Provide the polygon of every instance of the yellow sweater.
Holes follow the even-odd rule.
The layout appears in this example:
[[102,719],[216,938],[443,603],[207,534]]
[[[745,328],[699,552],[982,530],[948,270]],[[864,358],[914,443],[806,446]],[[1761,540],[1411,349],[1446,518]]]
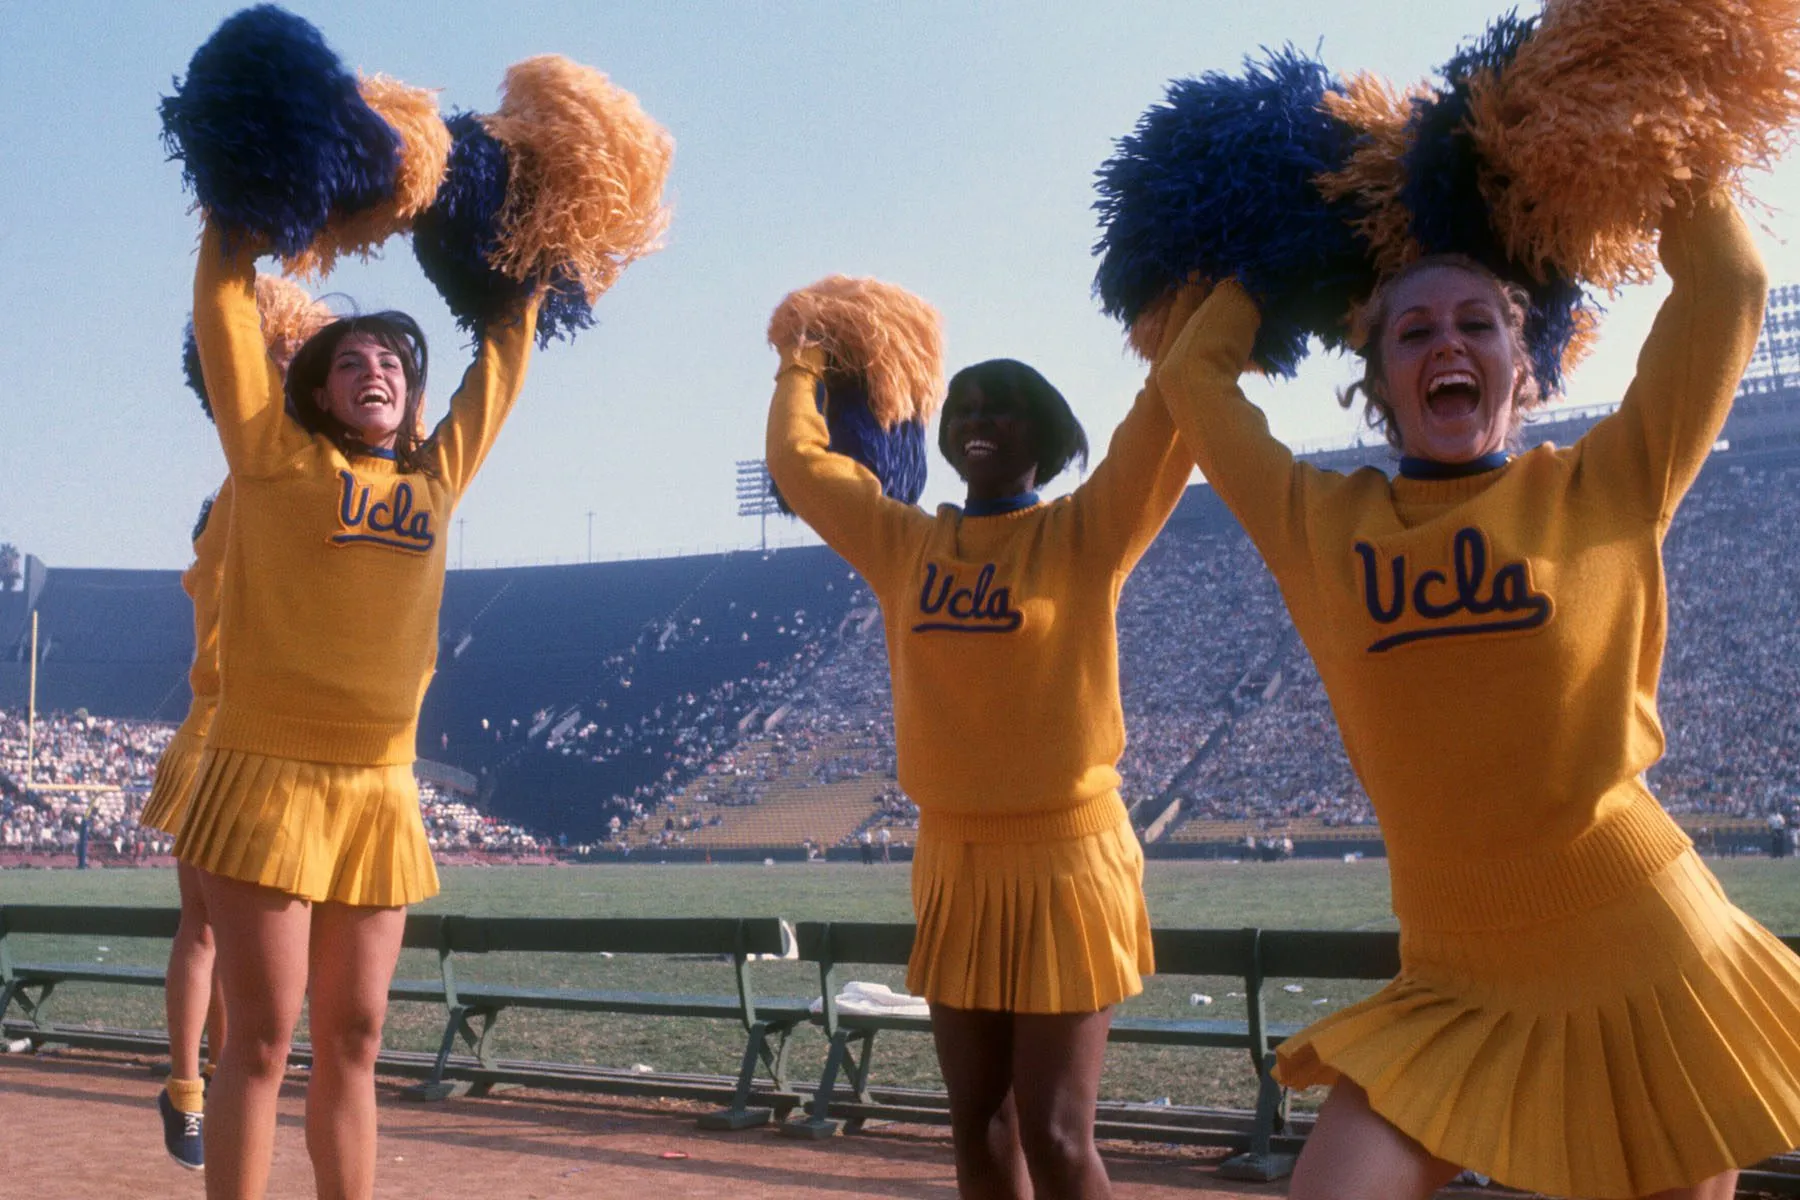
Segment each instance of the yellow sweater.
[[193,544],[195,559],[182,576],[182,586],[194,606],[195,652],[189,675],[192,702],[178,733],[204,739],[213,721],[219,700],[218,634],[221,590],[232,503],[232,483],[228,476],[214,498],[205,526]]
[[1673,282],[1621,406],[1568,449],[1540,446],[1485,474],[1445,481],[1389,480],[1373,468],[1342,476],[1296,462],[1237,387],[1259,321],[1255,306],[1235,284],[1220,287],[1189,323],[1157,374],[1179,429],[1217,493],[1239,518],[1271,569],[1326,687],[1352,764],[1376,807],[1391,859],[1395,909],[1404,921],[1505,922],[1575,910],[1659,869],[1686,848],[1686,839],[1657,805],[1640,778],[1665,747],[1655,703],[1667,623],[1661,543],[1673,512],[1717,439],[1758,332],[1767,282],[1743,221],[1727,203],[1713,199],[1664,225],[1660,255]]
[[1116,432],[1105,459],[1071,496],[1010,513],[974,518],[947,504],[934,515],[883,497],[879,480],[854,460],[828,451],[828,428],[814,401],[823,366],[815,350],[783,359],[766,432],[770,475],[794,510],[865,577],[882,606],[892,678],[900,784],[924,811],[972,816],[1067,812],[1112,794],[1120,780],[1115,766],[1126,742],[1118,686],[1115,613],[1120,587],[1176,504],[1192,469],[1158,393],[1148,385]]
[[371,455],[347,459],[329,439],[304,432],[284,411],[282,376],[267,354],[255,300],[252,254],[225,255],[218,232],[209,226],[199,253],[193,310],[197,345],[235,491],[223,577],[223,611],[218,638],[222,692],[209,746],[308,761],[369,766],[412,762],[420,704],[434,668],[450,514],[481,464],[521,389],[535,329],[536,301],[528,304],[519,322],[491,329],[426,448],[436,474],[402,474],[392,460]]

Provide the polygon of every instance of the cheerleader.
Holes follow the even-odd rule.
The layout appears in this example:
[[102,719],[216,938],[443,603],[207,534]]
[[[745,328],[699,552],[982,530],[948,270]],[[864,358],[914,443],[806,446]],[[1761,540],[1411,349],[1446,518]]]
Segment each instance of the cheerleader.
[[1113,1006],[1141,990],[1141,976],[1153,969],[1140,848],[1117,791],[1124,730],[1119,694],[1115,618],[1120,587],[1181,496],[1191,468],[1155,385],[1146,385],[1091,477],[1069,497],[1042,503],[1035,491],[1086,454],[1085,436],[1062,396],[1034,368],[1006,359],[970,366],[951,379],[937,446],[968,486],[965,506],[943,505],[934,516],[884,496],[882,481],[853,459],[830,451],[832,433],[815,397],[835,391],[824,352],[804,342],[784,348],[766,434],[768,469],[785,502],[858,570],[881,602],[892,669],[899,781],[922,813],[911,880],[917,931],[906,986],[929,1001],[939,1062],[948,1091],[960,1194],[970,1197],[1097,1197],[1111,1194],[1092,1136],[1100,1073]]
[[[172,1073],[158,1098],[167,1152],[180,1166],[197,1170],[203,1168],[204,1081],[200,1066],[200,1041],[204,1030],[212,1063],[217,1063],[225,1041],[224,1004],[213,972],[214,940],[197,874],[185,863],[177,864],[181,916],[166,971],[165,993]],[[181,829],[203,743],[218,704],[219,686],[217,642],[221,583],[231,500],[230,479],[203,506],[193,532],[194,560],[181,581],[193,605],[196,649],[189,675],[192,700],[188,714],[157,762],[152,790],[138,821],[141,826],[173,835]]]
[[1709,456],[1758,333],[1766,279],[1746,228],[1730,202],[1712,194],[1664,213],[1659,256],[1673,283],[1620,407],[1569,448],[1510,453],[1521,413],[1535,401],[1520,291],[1464,258],[1428,256],[1390,278],[1370,301],[1362,394],[1402,456],[1396,480],[1372,469],[1341,476],[1296,462],[1237,387],[1259,327],[1259,309],[1234,282],[1214,290],[1155,372],[1185,443],[1262,553],[1326,685],[1349,756],[1381,819],[1401,933],[1401,976],[1373,997],[1318,1022],[1279,1047],[1277,1075],[1288,1087],[1332,1086],[1291,1184],[1295,1198],[1424,1197],[1468,1167],[1517,1189],[1589,1197],[1730,1197],[1739,1167],[1800,1144],[1800,960],[1730,902],[1643,781],[1665,745],[1655,706],[1667,618],[1661,543],[1677,505]]
[[175,851],[197,873],[216,939],[218,972],[233,1027],[213,1083],[212,1118],[205,1129],[209,1197],[258,1197],[266,1191],[280,1086],[293,1030],[308,995],[313,1061],[307,1097],[306,1141],[321,1196],[371,1196],[375,1157],[374,1065],[407,908],[438,891],[412,769],[419,706],[433,667],[449,517],[492,444],[521,388],[537,319],[535,292],[512,320],[488,322],[478,354],[439,427],[422,442],[414,431],[426,381],[426,347],[416,323],[398,312],[339,320],[300,348],[285,379],[264,348],[253,287],[253,253],[209,223],[200,250],[193,303],[196,340],[234,488],[218,639],[222,690]]

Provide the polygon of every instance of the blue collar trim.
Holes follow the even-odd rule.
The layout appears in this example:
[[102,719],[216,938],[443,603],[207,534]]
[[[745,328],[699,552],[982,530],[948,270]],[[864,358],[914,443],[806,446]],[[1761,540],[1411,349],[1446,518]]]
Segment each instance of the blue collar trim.
[[965,517],[981,517],[1005,514],[1034,506],[1040,502],[1037,491],[1026,491],[1012,496],[991,500],[970,500],[963,509]]
[[1479,475],[1502,467],[1510,461],[1508,453],[1497,451],[1464,463],[1448,463],[1411,456],[1404,456],[1400,461],[1399,474],[1407,479],[1434,481],[1459,479]]
[[390,448],[382,448],[362,447],[357,450],[357,456],[379,458],[391,461],[395,461],[397,457],[395,451]]

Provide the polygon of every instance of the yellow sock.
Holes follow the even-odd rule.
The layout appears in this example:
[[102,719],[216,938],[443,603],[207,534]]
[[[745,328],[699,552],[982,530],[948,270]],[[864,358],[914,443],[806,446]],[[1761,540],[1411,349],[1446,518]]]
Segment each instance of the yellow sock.
[[176,1110],[185,1113],[199,1113],[204,1111],[204,1082],[200,1079],[185,1080],[171,1077],[166,1081],[166,1089],[172,1104]]

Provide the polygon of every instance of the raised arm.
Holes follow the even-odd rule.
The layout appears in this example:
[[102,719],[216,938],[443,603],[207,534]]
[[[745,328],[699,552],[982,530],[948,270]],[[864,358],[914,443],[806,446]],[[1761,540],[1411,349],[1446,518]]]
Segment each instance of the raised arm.
[[829,428],[817,405],[817,392],[823,378],[824,356],[816,346],[783,353],[765,433],[767,468],[783,499],[820,537],[858,570],[880,597],[888,576],[900,566],[911,528],[931,519],[917,509],[886,497],[876,476],[852,458],[829,450]]
[[533,347],[540,299],[535,295],[527,301],[517,320],[489,322],[476,356],[450,402],[450,410],[431,436],[430,443],[441,476],[459,496],[477,473],[511,411],[522,388]]
[[1646,515],[1666,523],[1703,465],[1724,424],[1741,376],[1757,341],[1767,292],[1767,275],[1745,224],[1728,198],[1716,192],[1699,200],[1690,211],[1666,213],[1658,252],[1673,285],[1640,352],[1636,375],[1617,411],[1594,427],[1580,442],[1583,472],[1596,471],[1588,485],[1618,490],[1637,499]]
[[1073,495],[1085,545],[1119,569],[1130,571],[1170,516],[1193,471],[1193,457],[1180,442],[1153,370],[1124,420],[1116,427],[1105,457]]
[[203,233],[195,274],[193,311],[194,331],[208,398],[231,474],[253,477],[272,471],[308,441],[307,435],[286,416],[282,374],[268,354],[255,295],[255,253],[244,245],[227,252],[223,234],[209,221]]
[[1270,433],[1265,415],[1245,397],[1237,381],[1247,365],[1261,318],[1253,301],[1234,280],[1214,287],[1161,361],[1154,375],[1180,436],[1213,489],[1238,518],[1267,561],[1273,563],[1304,551],[1305,543],[1305,492],[1315,474],[1296,462],[1288,448]]

